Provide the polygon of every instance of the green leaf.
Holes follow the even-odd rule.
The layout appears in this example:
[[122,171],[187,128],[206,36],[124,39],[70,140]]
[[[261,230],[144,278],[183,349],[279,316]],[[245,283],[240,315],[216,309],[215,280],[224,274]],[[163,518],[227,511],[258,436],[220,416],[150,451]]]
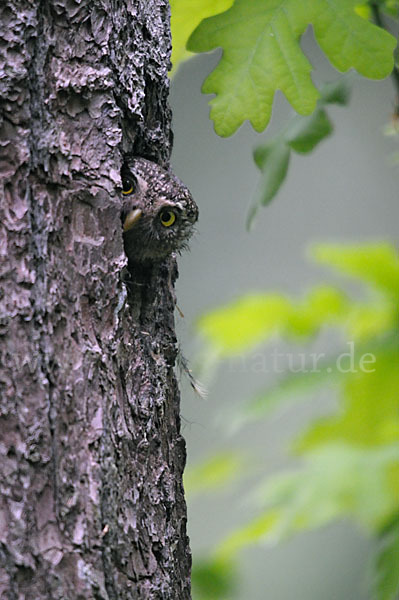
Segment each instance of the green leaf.
[[[314,248],[312,254],[318,260],[335,267],[341,271],[366,280],[385,293],[376,303],[352,301],[340,290],[330,286],[319,286],[311,290],[304,299],[292,301],[283,295],[255,293],[249,294],[223,307],[218,308],[201,317],[198,322],[197,329],[208,341],[208,353],[213,352],[218,358],[239,355],[250,350],[262,342],[269,341],[272,336],[277,334],[299,340],[316,334],[323,325],[343,326],[353,341],[362,343],[376,336],[382,336],[394,329],[397,319],[397,300],[399,293],[399,267],[395,249],[391,244],[372,244],[339,246],[335,245],[320,245]],[[260,162],[265,158],[259,154],[256,159]]]
[[220,560],[227,561],[231,561],[236,554],[244,548],[250,546],[257,544],[263,540],[268,536],[278,522],[279,514],[278,510],[275,511],[271,510],[266,513],[258,516],[243,527],[238,528],[234,531],[221,542],[217,548],[215,554]]
[[318,107],[311,116],[295,116],[277,137],[257,147],[254,152],[254,159],[258,167],[262,170],[263,176],[260,182],[254,203],[249,212],[247,220],[247,227],[250,228],[260,205],[267,205],[278,192],[287,174],[290,156],[289,147],[299,153],[307,153],[313,150],[315,146],[332,132],[333,127],[323,106],[332,103],[344,105],[349,101],[350,89],[348,77],[342,77],[337,81],[323,85],[320,91],[321,95],[318,103]]
[[381,337],[395,329],[397,320],[396,307],[393,303],[384,298],[383,301],[368,303],[353,303],[348,310],[346,322],[346,327],[348,335],[354,340],[364,343],[373,338]]
[[348,309],[347,297],[338,290],[329,286],[320,286],[312,289],[306,297],[301,301],[292,302],[282,295],[276,294],[249,294],[244,296],[224,307],[219,308],[203,316],[198,322],[197,327],[199,331],[207,340],[213,349],[223,356],[233,356],[248,351],[261,342],[268,341],[273,335],[278,334],[299,340],[315,334],[323,324],[339,322]]
[[256,201],[249,213],[247,221],[248,228],[250,227],[255,216],[259,205],[267,205],[277,193],[286,176],[288,168],[290,155],[290,149],[280,137],[256,148],[254,152],[254,160],[263,173],[259,186],[259,193]]
[[397,249],[391,244],[382,242],[380,243],[345,245],[331,244],[321,244],[314,247],[311,253],[314,258],[319,262],[334,267],[343,273],[359,278],[384,292],[388,292],[398,298],[399,294],[399,259]]
[[362,3],[358,3],[355,7],[355,12],[360,16],[365,19],[370,19],[372,15],[371,12],[370,6],[368,2],[364,2]]
[[325,110],[320,108],[315,110],[312,114],[306,117],[299,117],[291,122],[284,136],[287,143],[292,149],[299,153],[310,153],[319,142],[332,133],[333,127],[329,119]]
[[391,17],[398,19],[399,17],[399,0],[386,0],[380,3],[382,8],[381,9],[387,14]]
[[316,421],[300,438],[295,444],[295,448],[302,453],[325,443],[338,441],[355,444],[366,447],[376,446],[393,442],[399,439],[399,420],[398,401],[399,379],[399,349],[397,345],[388,349],[373,353],[360,363],[360,357],[356,355],[352,366],[350,356],[341,355],[341,366],[343,370],[348,370],[350,377],[345,378],[342,393],[342,405],[339,414]]
[[376,576],[374,586],[374,600],[397,600],[399,597],[399,517],[397,516],[386,529],[381,537],[378,552],[375,563],[375,570]]
[[[269,477],[258,489],[253,498],[256,504],[264,508],[263,512],[244,525],[238,528],[220,543],[215,554],[222,560],[232,560],[243,548],[261,543],[279,541],[300,531],[321,527],[334,520],[350,516],[372,531],[378,531],[390,521],[397,511],[399,455],[399,444],[397,443],[370,449],[358,448],[349,444],[330,443],[308,453],[301,467]],[[394,469],[396,474],[393,479],[391,475]]]
[[227,421],[227,429],[234,432],[241,429],[250,422],[255,422],[268,416],[281,404],[287,405],[289,402],[293,404],[310,398],[311,392],[321,386],[336,385],[342,378],[347,376],[347,374],[339,373],[335,368],[335,359],[322,361],[317,359],[318,354],[310,355],[310,361],[301,372],[292,373],[287,371],[277,383],[264,390],[255,396],[248,404],[239,407]]
[[398,442],[377,448],[357,448],[349,444],[329,443],[308,453],[302,468],[279,474],[267,479],[256,495],[258,503],[262,506],[268,506],[271,512],[278,510],[279,518],[275,528],[268,533],[281,539],[298,531],[322,526],[333,520],[347,516],[353,517],[362,525],[374,531],[382,527],[397,511],[397,494],[392,485],[391,476],[392,469],[399,466],[399,446]]
[[325,83],[320,90],[320,94],[321,96],[319,102],[320,105],[331,104],[336,104],[344,106],[348,104],[350,98],[351,92],[351,88],[348,75],[343,77],[340,77],[337,81]]
[[364,526],[374,531],[380,529],[397,511],[397,490],[391,485],[390,474],[393,467],[399,467],[399,447],[397,443],[370,450],[361,449],[348,445],[328,444],[308,454],[301,468],[272,476],[259,486],[254,498],[258,505],[267,508],[248,523],[238,528],[221,542],[216,550],[216,555],[222,560],[231,560],[244,548],[262,543],[279,541],[300,531],[321,527],[334,520],[351,516]]
[[234,0],[170,0],[171,12],[172,53],[171,59],[173,67],[172,74],[175,73],[180,63],[189,58],[193,55],[186,50],[187,40],[195,29],[203,19],[220,13],[230,8]]
[[192,573],[193,597],[194,600],[229,600],[236,587],[237,573],[237,566],[225,560],[209,559],[197,559],[194,557]]
[[222,452],[212,456],[207,460],[198,465],[187,468],[184,474],[184,482],[185,490],[187,495],[202,493],[227,487],[225,486],[238,477],[243,467],[243,461],[242,457],[235,453],[229,452]]
[[[341,390],[343,397],[345,392],[356,388],[349,385],[350,378],[357,378],[362,368],[374,368],[378,360],[386,363],[385,356],[389,357],[389,363],[397,341],[390,339],[386,339],[381,343],[371,343],[353,346],[354,365],[354,373],[349,370],[349,357],[340,358],[343,353],[337,356],[327,356],[323,353],[315,352],[300,353],[306,360],[300,360],[295,372],[287,369],[277,381],[256,395],[246,404],[241,405],[237,410],[233,411],[231,417],[226,419],[226,430],[230,432],[236,432],[249,423],[256,422],[268,417],[280,405],[294,404],[311,399],[319,388]],[[399,422],[397,428],[393,429],[388,415],[389,428],[386,424],[382,427],[386,436],[388,428],[391,432],[388,440],[384,437],[384,443],[395,437],[397,430],[399,436]],[[353,410],[353,417],[356,423],[357,405],[351,406],[350,399],[342,402],[343,409]],[[366,413],[372,411],[371,421],[374,419],[375,403],[371,401],[371,406],[365,406]],[[376,362],[367,363],[367,359],[371,359],[371,355],[376,358]],[[269,359],[269,369],[273,371],[273,361]],[[379,406],[384,414],[385,406],[383,402]],[[397,421],[395,412],[390,411],[391,416]],[[351,349],[347,344],[344,348],[344,353]],[[362,426],[367,423],[368,419],[362,418]],[[327,424],[324,419],[316,424]],[[346,379],[348,382],[346,387],[342,387]],[[350,436],[346,435],[344,439],[351,440]],[[328,419],[335,422],[335,416]],[[321,435],[320,444],[325,439]],[[399,376],[396,384],[399,385]],[[395,400],[391,397],[391,402]]]
[[223,47],[223,55],[219,64],[204,82],[203,93],[217,95],[211,102],[211,117],[214,121],[216,132],[222,136],[230,136],[248,118],[256,131],[262,131],[269,121],[275,91],[280,89],[297,112],[306,115],[314,111],[319,94],[310,77],[311,66],[300,48],[300,37],[311,23],[316,39],[331,62],[337,69],[343,72],[353,68],[366,77],[380,79],[389,75],[393,67],[393,52],[397,42],[394,37],[355,14],[356,0],[268,0],[236,0],[232,8],[222,14],[203,20],[188,40],[188,49],[195,52],[207,52],[218,47]]
[[249,294],[226,306],[215,310],[201,317],[197,325],[199,331],[221,355],[233,356],[251,348],[258,343],[275,333],[280,322],[285,322],[288,314],[292,310],[290,302],[281,295]]

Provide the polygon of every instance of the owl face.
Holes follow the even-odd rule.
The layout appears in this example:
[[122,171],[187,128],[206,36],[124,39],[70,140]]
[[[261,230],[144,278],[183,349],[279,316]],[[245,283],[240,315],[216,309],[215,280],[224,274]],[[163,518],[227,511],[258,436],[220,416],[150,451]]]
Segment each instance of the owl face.
[[122,213],[124,245],[126,254],[130,262],[148,262],[161,260],[173,252],[182,250],[193,232],[193,228],[198,216],[198,208],[189,191],[175,175],[152,162],[142,158],[137,158],[127,161],[122,170],[122,179],[124,202]]

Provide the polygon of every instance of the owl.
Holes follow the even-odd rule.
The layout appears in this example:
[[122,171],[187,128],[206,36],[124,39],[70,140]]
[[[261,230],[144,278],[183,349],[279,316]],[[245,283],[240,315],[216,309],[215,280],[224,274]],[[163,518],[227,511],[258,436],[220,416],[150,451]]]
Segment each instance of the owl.
[[194,225],[198,218],[198,208],[186,186],[171,172],[150,161],[143,158],[135,158],[127,160],[122,169],[122,192],[124,200],[122,212],[123,234],[125,252],[130,263],[148,263],[162,260],[172,253],[183,249],[187,246],[187,242],[193,232]]

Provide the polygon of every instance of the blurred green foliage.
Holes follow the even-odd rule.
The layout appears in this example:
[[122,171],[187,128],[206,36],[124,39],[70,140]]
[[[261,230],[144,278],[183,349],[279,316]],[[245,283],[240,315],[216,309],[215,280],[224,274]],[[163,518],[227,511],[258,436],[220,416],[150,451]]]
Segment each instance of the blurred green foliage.
[[[350,285],[319,286],[310,290],[303,299],[292,299],[277,293],[252,293],[205,315],[198,321],[198,330],[205,341],[206,349],[221,360],[247,355],[261,344],[269,343],[277,336],[302,346],[326,330],[341,332],[342,352],[322,356],[317,363],[312,360],[296,373],[289,370],[277,381],[243,406],[231,419],[235,429],[247,426],[249,421],[260,421],[268,417],[272,409],[289,400],[296,401],[332,383],[339,398],[339,409],[329,416],[314,421],[292,441],[291,451],[301,461],[298,468],[254,481],[250,499],[257,515],[245,525],[231,532],[213,550],[212,558],[198,570],[194,560],[194,599],[201,600],[236,598],[231,587],[223,588],[227,573],[237,571],[239,553],[246,547],[268,541],[277,542],[300,531],[313,529],[337,519],[350,518],[377,540],[374,578],[372,587],[375,600],[397,600],[399,593],[398,533],[399,515],[399,348],[398,331],[399,259],[395,248],[387,242],[357,245],[320,244],[311,250],[312,258],[348,277]],[[198,494],[215,489],[215,475],[225,484],[240,476],[248,479],[248,472],[240,466],[238,450],[230,460],[226,452],[213,457],[186,477],[187,482]],[[206,584],[218,580],[222,590],[218,596]],[[359,284],[363,292],[359,300]]]
[[190,469],[185,476],[185,488],[186,496],[201,493],[223,489],[233,480],[238,477],[245,464],[245,460],[242,456],[231,451],[226,451],[213,456],[197,466]]
[[237,583],[237,577],[235,568],[233,564],[226,560],[212,559],[196,561],[192,574],[192,584],[195,596],[195,600],[229,600],[234,593]]
[[354,245],[343,246],[330,244],[319,245],[311,249],[311,254],[318,262],[323,263],[361,280],[375,288],[375,293],[360,301],[349,297],[343,289],[325,285],[320,285],[311,289],[303,299],[291,299],[279,293],[249,293],[228,305],[210,312],[202,317],[198,323],[198,330],[206,338],[212,352],[217,353],[222,357],[233,356],[252,349],[261,342],[267,341],[277,333],[293,339],[314,335],[325,325],[340,325],[356,341],[364,341],[372,337],[391,331],[397,319],[394,303],[399,289],[399,265],[395,249],[388,243],[377,243],[364,246]]
[[[306,343],[329,330],[341,332],[344,342],[341,353],[314,357],[307,365],[281,373],[278,381],[259,393],[230,418],[230,431],[234,432],[254,421],[259,422],[284,402],[295,403],[328,386],[337,393],[341,406],[335,414],[314,422],[293,441],[291,449],[301,463],[299,469],[254,482],[253,505],[257,517],[228,535],[205,561],[194,560],[193,587],[195,600],[230,600],[235,596],[238,554],[243,548],[270,540],[277,541],[301,531],[318,527],[334,519],[352,518],[376,538],[375,576],[371,586],[375,600],[396,600],[399,596],[399,449],[398,372],[399,346],[397,337],[399,282],[399,263],[395,249],[387,243],[352,246],[322,245],[312,249],[313,258],[337,271],[366,286],[367,292],[360,300],[343,286],[321,285],[313,288],[302,298],[292,298],[280,293],[249,293],[222,308],[210,312],[199,320],[198,329],[207,344],[202,358],[205,365],[246,356],[257,347],[278,337],[306,348]],[[399,0],[214,0],[171,0],[173,71],[194,52],[208,52],[219,47],[224,50],[219,63],[203,84],[203,92],[213,94],[211,114],[217,134],[231,136],[246,119],[260,132],[268,125],[276,90],[281,90],[299,115],[294,116],[280,134],[256,147],[253,157],[262,174],[258,192],[247,219],[250,226],[259,207],[268,204],[278,192],[288,172],[291,152],[309,153],[334,130],[326,109],[329,104],[346,105],[350,94],[348,77],[316,89],[310,77],[312,67],[300,45],[300,38],[311,23],[318,44],[338,71],[353,69],[365,77],[382,79],[393,71],[396,39],[384,29],[383,15],[399,19]],[[241,476],[248,478],[248,457],[224,451],[185,473],[185,483],[190,495],[219,492]],[[394,120],[388,134],[397,137],[397,124]]]

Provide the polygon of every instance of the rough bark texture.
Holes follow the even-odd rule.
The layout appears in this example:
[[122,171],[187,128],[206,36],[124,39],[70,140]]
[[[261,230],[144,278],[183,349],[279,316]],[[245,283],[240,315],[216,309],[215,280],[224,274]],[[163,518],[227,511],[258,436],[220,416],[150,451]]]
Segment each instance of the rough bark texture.
[[177,272],[173,258],[140,275],[127,300],[119,275],[124,262],[120,213],[120,169],[125,153],[142,156],[167,164],[171,148],[170,113],[167,103],[170,42],[168,0],[8,0],[0,4],[0,95],[1,99],[0,162],[1,181],[0,252],[1,349],[0,354],[0,494],[0,597],[12,600],[125,599],[189,599],[190,556],[186,531],[186,515],[181,478],[185,460],[185,446],[179,431],[179,396],[173,369],[176,352],[173,285]]

